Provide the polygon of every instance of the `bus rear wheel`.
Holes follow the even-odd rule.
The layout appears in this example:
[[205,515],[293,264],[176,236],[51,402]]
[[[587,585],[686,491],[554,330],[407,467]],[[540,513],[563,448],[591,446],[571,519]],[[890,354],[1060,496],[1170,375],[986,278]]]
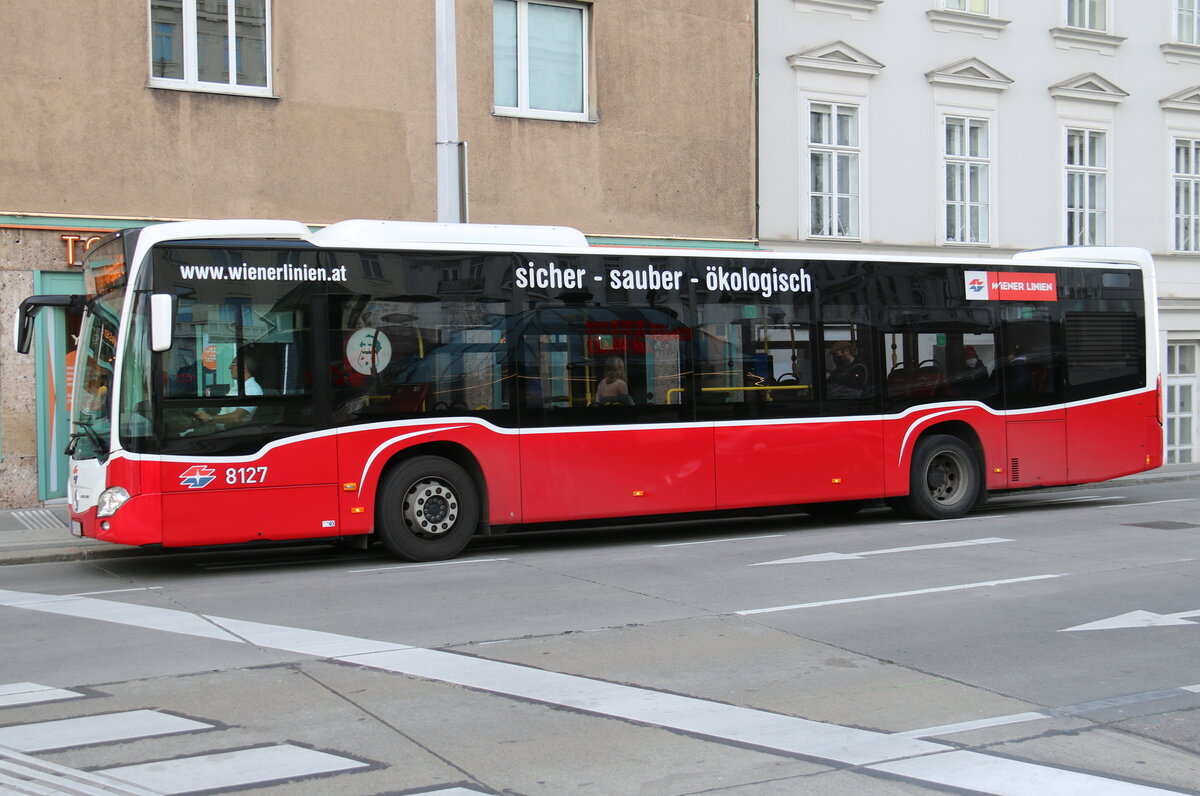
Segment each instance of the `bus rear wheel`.
[[415,561],[430,561],[450,558],[458,554],[468,543],[479,523],[480,503],[477,490],[473,481],[463,468],[450,460],[434,456],[419,456],[403,462],[386,473],[380,483],[376,514],[378,532],[387,549],[396,556]]
[[980,468],[975,454],[967,444],[957,437],[941,434],[922,438],[915,447],[910,470],[910,490],[908,496],[888,501],[904,515],[925,519],[949,519],[963,516],[976,504],[981,488]]

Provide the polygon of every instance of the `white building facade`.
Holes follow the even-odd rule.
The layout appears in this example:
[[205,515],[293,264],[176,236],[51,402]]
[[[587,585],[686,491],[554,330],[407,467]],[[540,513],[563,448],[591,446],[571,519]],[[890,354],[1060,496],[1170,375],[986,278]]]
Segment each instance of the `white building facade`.
[[1200,0],[760,0],[759,9],[759,240],[764,248],[976,257],[1007,256],[1018,250],[1070,244],[1129,245],[1148,249],[1158,264],[1168,462],[1200,461],[1200,375]]

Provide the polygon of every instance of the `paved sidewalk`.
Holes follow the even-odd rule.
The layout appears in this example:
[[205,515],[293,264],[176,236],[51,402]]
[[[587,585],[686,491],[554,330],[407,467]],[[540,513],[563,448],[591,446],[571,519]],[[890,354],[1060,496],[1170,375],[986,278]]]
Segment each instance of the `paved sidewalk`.
[[[78,538],[71,535],[69,528],[69,511],[64,503],[57,503],[44,506],[0,511],[0,566],[18,564],[139,556],[161,555],[171,551],[158,548],[137,548]],[[1093,488],[1118,487],[1122,484],[1194,479],[1200,479],[1200,463],[1179,465],[1170,465],[1151,471],[1092,485]]]

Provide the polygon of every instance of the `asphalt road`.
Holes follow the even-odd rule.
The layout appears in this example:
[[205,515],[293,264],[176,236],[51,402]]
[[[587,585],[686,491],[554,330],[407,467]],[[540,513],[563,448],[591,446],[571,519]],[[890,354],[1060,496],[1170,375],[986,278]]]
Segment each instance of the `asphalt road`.
[[0,793],[178,793],[207,791],[271,793],[913,794],[920,793],[1074,794],[1195,793],[1200,786],[1200,494],[1196,479],[1058,491],[998,499],[961,521],[907,523],[880,509],[841,522],[793,516],[506,536],[477,541],[457,560],[429,565],[399,563],[377,551],[345,552],[311,546],[10,565],[0,570]]

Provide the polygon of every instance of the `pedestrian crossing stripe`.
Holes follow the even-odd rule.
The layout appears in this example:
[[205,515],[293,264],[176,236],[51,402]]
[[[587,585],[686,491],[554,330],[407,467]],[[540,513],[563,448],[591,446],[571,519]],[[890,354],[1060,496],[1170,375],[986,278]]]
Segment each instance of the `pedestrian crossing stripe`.
[[79,794],[83,796],[160,796],[159,794],[130,785],[122,785],[109,778],[43,760],[0,747],[0,793],[29,794]]
[[48,509],[30,509],[26,510],[14,510],[11,515],[25,530],[59,530],[68,527],[54,512]]
[[94,773],[163,794],[179,794],[284,781],[369,767],[369,763],[291,744],[253,748],[103,769]]
[[211,729],[214,725],[154,710],[135,710],[130,711],[0,727],[0,746],[26,753],[38,752],[155,736]]
[[18,705],[26,705],[77,698],[86,696],[79,692],[28,682],[0,684],[0,708]]

